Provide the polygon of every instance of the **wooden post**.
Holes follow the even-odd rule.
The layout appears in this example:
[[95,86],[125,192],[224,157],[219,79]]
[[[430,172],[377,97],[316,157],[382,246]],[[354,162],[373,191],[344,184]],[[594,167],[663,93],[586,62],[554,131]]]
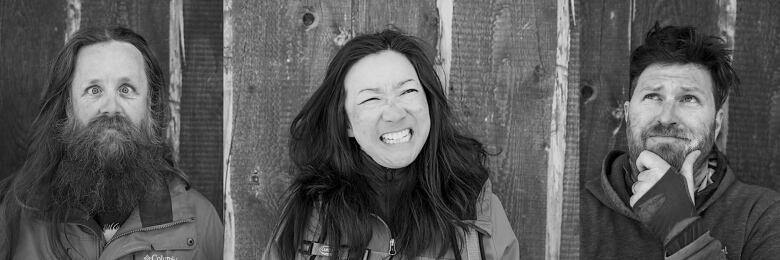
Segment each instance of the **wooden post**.
[[546,246],[545,259],[551,259],[556,260],[560,258],[562,224],[563,218],[563,185],[566,149],[566,141],[568,93],[568,76],[570,36],[569,4],[567,0],[557,0],[557,35],[555,73],[555,83],[552,95],[550,123],[550,145],[548,153],[547,174],[547,197],[546,214],[547,218],[546,227]]
[[234,239],[236,234],[235,227],[234,207],[231,180],[230,154],[232,149],[234,116],[233,109],[233,64],[232,60],[233,54],[233,16],[232,8],[233,4],[232,0],[225,0],[223,7],[223,42],[224,46],[223,55],[223,146],[223,159],[222,170],[223,168],[224,213],[223,217],[225,226],[223,259],[235,259],[235,250],[236,244]]
[[69,40],[74,33],[79,30],[81,21],[81,0],[67,0],[66,12],[67,14],[66,18],[65,41]]
[[182,62],[184,58],[184,35],[183,29],[184,25],[183,16],[182,0],[170,0],[169,41],[169,96],[170,118],[167,129],[167,139],[172,147],[174,161],[179,162],[179,145],[181,121],[180,113],[180,109],[182,85]]
[[[719,9],[720,11],[718,17],[718,28],[720,32],[719,34],[726,42],[728,49],[734,50],[735,44],[735,33],[737,10],[737,0],[718,0]],[[728,107],[729,109],[729,100],[728,98],[720,109],[723,110],[724,116],[719,136],[716,141],[717,145],[722,152],[726,153],[727,149],[729,114]],[[733,52],[732,54],[732,60],[733,58]]]

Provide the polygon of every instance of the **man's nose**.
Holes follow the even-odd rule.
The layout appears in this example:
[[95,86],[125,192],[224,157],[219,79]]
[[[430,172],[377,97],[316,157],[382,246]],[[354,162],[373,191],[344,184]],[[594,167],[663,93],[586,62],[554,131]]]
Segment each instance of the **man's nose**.
[[393,122],[398,121],[404,118],[406,113],[405,113],[404,109],[400,107],[392,100],[390,100],[384,107],[382,111],[382,118],[384,121]]
[[122,114],[122,109],[119,103],[119,98],[117,94],[113,93],[106,93],[103,98],[104,99],[99,111],[101,115],[113,116]]
[[665,125],[672,125],[677,124],[679,119],[677,115],[677,102],[672,101],[668,101],[663,103],[661,112],[658,116],[658,122]]

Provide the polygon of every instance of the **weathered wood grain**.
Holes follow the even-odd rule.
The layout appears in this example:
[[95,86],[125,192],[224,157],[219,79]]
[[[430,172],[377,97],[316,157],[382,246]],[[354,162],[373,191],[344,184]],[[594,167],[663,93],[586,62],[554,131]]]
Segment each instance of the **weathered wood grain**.
[[573,260],[580,259],[580,222],[579,218],[580,206],[580,166],[579,161],[580,155],[579,151],[580,127],[580,81],[579,74],[581,69],[580,58],[580,36],[581,24],[578,20],[583,14],[579,13],[582,1],[570,1],[570,39],[568,73],[568,81],[566,129],[565,138],[566,148],[564,160],[563,199],[560,255],[560,259],[569,259]]
[[780,165],[777,160],[780,156],[780,82],[780,45],[778,41],[780,33],[780,5],[777,1],[762,0],[758,1],[738,1],[736,22],[734,64],[742,83],[740,87],[741,95],[733,96],[730,102],[729,118],[730,122],[728,144],[728,152],[731,165],[740,179],[746,182],[780,190],[780,175],[777,170]]
[[550,135],[547,168],[547,189],[545,259],[560,259],[562,231],[563,224],[564,184],[565,158],[567,151],[566,129],[568,131],[568,93],[570,52],[571,28],[569,12],[569,2],[565,0],[557,0],[556,47],[556,59],[554,76],[555,80],[554,88],[552,94]]
[[183,19],[184,24],[182,85],[180,111],[181,120],[179,164],[181,168],[191,176],[194,187],[210,200],[221,216],[223,212],[222,169],[223,106],[222,69],[223,71],[222,54],[223,48],[222,3],[218,1],[200,0],[188,0],[183,3]]
[[552,110],[552,101],[556,60],[556,2],[526,0],[522,1],[496,1],[489,4],[479,1],[455,1],[453,23],[451,90],[449,96],[459,115],[478,139],[487,145],[489,150],[499,154],[489,158],[495,193],[501,198],[515,233],[519,235],[521,255],[530,259],[540,259],[545,257],[547,164]]
[[[601,169],[602,160],[609,150],[616,149],[625,149],[625,136],[622,106],[626,96],[629,79],[630,32],[631,6],[628,1],[616,0],[605,0],[601,1],[581,1],[577,14],[580,27],[580,42],[579,46],[581,67],[579,67],[580,107],[579,153],[580,183],[583,184],[596,176]],[[582,209],[582,214],[586,214],[588,209]]]
[[4,178],[20,168],[24,162],[28,136],[31,131],[30,126],[37,114],[40,97],[47,81],[48,69],[57,52],[64,42],[66,31],[65,14],[66,2],[58,2],[53,4],[49,1],[31,0],[2,0],[0,4],[0,103],[0,154],[0,179]]
[[234,228],[232,252],[236,259],[256,259],[261,255],[270,235],[281,207],[280,200],[284,189],[288,186],[290,165],[286,146],[289,137],[288,128],[301,106],[321,81],[329,59],[344,42],[358,33],[373,32],[386,28],[388,24],[414,35],[425,35],[424,39],[433,42],[436,38],[437,24],[428,21],[435,21],[436,13],[433,2],[410,1],[371,1],[233,1],[224,9],[228,10],[226,20],[232,21],[230,28],[233,41],[225,48],[231,50],[232,56],[226,59],[226,67],[231,68],[232,98],[226,106],[232,106],[234,118],[230,119],[233,135],[225,146],[230,148],[227,172],[230,184],[231,217],[226,217],[227,225]]

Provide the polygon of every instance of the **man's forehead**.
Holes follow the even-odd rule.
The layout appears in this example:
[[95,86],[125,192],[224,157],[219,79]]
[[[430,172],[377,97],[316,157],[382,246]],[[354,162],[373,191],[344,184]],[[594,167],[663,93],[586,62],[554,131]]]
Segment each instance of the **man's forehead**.
[[637,80],[636,90],[640,91],[644,90],[653,91],[668,89],[675,89],[683,91],[697,91],[712,92],[713,82],[709,72],[703,66],[696,64],[654,64],[649,66],[642,72]]

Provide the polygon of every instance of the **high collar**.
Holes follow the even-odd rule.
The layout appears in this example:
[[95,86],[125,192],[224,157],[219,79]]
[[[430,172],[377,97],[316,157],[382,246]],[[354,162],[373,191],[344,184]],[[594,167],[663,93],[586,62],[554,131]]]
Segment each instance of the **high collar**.
[[[186,190],[184,183],[176,177],[160,189],[154,191],[146,196],[133,211],[121,226],[119,231],[143,228],[149,227],[172,222],[176,219],[188,218],[195,215],[191,209],[174,207],[180,205],[187,205],[173,202],[179,198],[182,193]],[[82,209],[72,209],[68,215],[67,223],[77,224],[85,226],[97,234],[102,234],[102,229],[94,219]]]
[[361,159],[362,171],[364,175],[368,176],[370,180],[375,183],[398,183],[402,180],[404,180],[411,174],[409,174],[411,166],[412,165],[396,169],[388,168],[380,165],[376,162],[368,155],[364,152],[361,151]]
[[[626,167],[627,153],[622,151],[611,151],[605,158],[602,164],[602,169],[600,174],[586,183],[585,188],[599,200],[609,208],[623,215],[636,220],[640,220],[629,207],[627,201],[629,195],[627,190],[625,172],[630,169]],[[716,172],[719,172],[719,183],[714,183],[700,192],[697,192],[697,213],[700,213],[707,209],[712,203],[722,196],[729,186],[735,181],[735,177],[724,154],[714,149],[709,156],[716,156],[717,163]]]

